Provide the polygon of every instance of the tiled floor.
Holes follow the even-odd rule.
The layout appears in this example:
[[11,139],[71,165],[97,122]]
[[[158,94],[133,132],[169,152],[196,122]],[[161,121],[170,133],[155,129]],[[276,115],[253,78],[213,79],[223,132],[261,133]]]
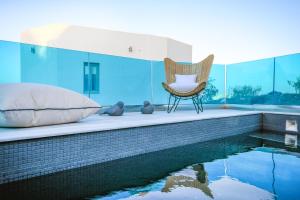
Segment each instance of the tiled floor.
[[126,113],[122,116],[117,117],[113,117],[104,115],[95,115],[76,123],[38,127],[30,128],[0,128],[0,142],[13,141],[25,139],[29,139],[45,137],[55,136],[88,132],[93,132],[98,131],[118,129],[163,124],[182,122],[215,118],[217,118],[253,114],[261,112],[253,111],[234,110],[226,109],[207,109],[202,113],[198,114],[194,111],[180,111],[173,113],[168,114],[164,111],[158,111],[151,115],[144,115],[137,112],[130,112]]

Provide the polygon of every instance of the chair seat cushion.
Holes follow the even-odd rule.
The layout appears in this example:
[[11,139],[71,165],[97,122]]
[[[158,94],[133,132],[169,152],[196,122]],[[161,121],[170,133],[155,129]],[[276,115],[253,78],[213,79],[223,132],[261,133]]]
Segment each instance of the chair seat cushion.
[[175,83],[168,84],[170,85],[168,86],[177,92],[183,93],[187,93],[195,89],[199,84],[195,82],[183,83],[179,83],[175,82]]
[[48,85],[25,83],[17,83],[13,84],[0,84],[0,127],[27,127],[47,125],[75,122],[95,113],[100,109],[100,105],[92,100],[76,92],[62,88]]
[[198,74],[193,74],[185,75],[175,74],[175,81],[176,83],[185,84],[196,83],[197,75]]

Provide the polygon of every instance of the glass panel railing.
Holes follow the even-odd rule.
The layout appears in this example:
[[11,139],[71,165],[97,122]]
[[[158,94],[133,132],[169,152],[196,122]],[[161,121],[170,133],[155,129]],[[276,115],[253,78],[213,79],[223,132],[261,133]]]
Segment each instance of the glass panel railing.
[[275,69],[275,79],[274,83],[275,91],[275,97],[276,101],[272,102],[275,104],[284,105],[300,105],[300,54],[294,54],[292,55],[282,56],[275,59],[276,68]]
[[[0,83],[23,82],[29,82],[49,84],[70,89],[90,97],[102,105],[111,105],[119,101],[124,101],[126,105],[141,105],[143,101],[148,100],[155,104],[167,104],[168,100],[168,94],[163,88],[161,83],[165,81],[164,61],[158,61],[138,59],[94,53],[20,43],[4,41],[0,41]],[[213,64],[203,99],[205,104],[238,104],[251,105],[255,104],[272,105],[300,105],[300,53],[290,55],[247,62],[227,65],[226,70],[226,84],[225,81],[225,65]],[[192,102],[184,101],[184,105]],[[225,96],[225,85],[227,85],[226,90],[226,99]]]
[[266,59],[248,62],[227,65],[227,103],[230,104],[272,104],[273,100],[273,77],[274,63],[272,58],[270,59]]
[[208,104],[221,104],[225,103],[225,66],[223,65],[217,64],[213,64],[205,91],[203,94],[203,103]]
[[280,105],[300,105],[300,54],[293,54],[291,55],[283,56],[242,63],[227,65],[227,103],[232,104],[245,104],[250,105],[257,104]]

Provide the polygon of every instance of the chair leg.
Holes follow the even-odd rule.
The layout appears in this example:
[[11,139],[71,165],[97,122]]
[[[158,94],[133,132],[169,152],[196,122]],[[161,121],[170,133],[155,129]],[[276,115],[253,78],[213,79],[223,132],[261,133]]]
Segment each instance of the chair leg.
[[[167,111],[168,113],[172,112],[172,109],[174,113],[176,109],[180,100],[181,99],[177,97],[172,95],[173,94],[170,94],[169,99]],[[171,106],[171,97],[174,97],[174,100]]]
[[179,103],[181,99],[181,97],[177,98],[179,97],[176,97],[177,101],[177,102],[173,111],[174,112],[175,112]]
[[[180,101],[181,101],[181,97],[176,97],[178,96],[172,95],[170,92],[169,97],[167,111],[168,113],[172,112],[172,109],[174,113],[175,112],[178,106]],[[193,102],[193,104],[197,113],[198,115],[200,111],[203,112],[202,97],[202,95],[199,99],[199,95],[196,95],[191,98]],[[174,97],[174,100],[171,106],[171,98]]]
[[169,93],[169,98],[168,102],[167,113],[170,113],[171,111],[170,107],[170,103],[172,95],[170,94]]
[[[200,107],[200,111],[203,112],[203,105],[202,105],[202,96],[199,98],[199,95],[197,95],[197,101],[198,101],[198,104]],[[200,105],[199,104],[200,104]]]
[[192,97],[193,104],[197,113],[198,114],[199,114],[199,110],[200,110],[197,100],[195,98],[197,97]]

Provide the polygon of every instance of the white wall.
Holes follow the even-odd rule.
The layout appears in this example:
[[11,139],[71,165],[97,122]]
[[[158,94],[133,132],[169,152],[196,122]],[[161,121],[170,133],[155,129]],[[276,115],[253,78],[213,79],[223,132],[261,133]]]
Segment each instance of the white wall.
[[[26,43],[46,46],[69,49],[74,50],[85,51],[104,54],[150,60],[162,60],[168,56],[177,61],[192,62],[192,45],[187,44],[163,37],[141,34],[114,31],[76,26],[70,26],[55,24],[36,28],[29,29],[21,34],[21,42]],[[132,52],[129,51],[129,47],[132,47]]]
[[168,49],[167,50],[167,57],[168,57],[178,62],[187,61],[187,62],[191,62],[192,60],[192,47],[191,45],[187,45],[185,44],[172,39],[168,39],[167,42]]

